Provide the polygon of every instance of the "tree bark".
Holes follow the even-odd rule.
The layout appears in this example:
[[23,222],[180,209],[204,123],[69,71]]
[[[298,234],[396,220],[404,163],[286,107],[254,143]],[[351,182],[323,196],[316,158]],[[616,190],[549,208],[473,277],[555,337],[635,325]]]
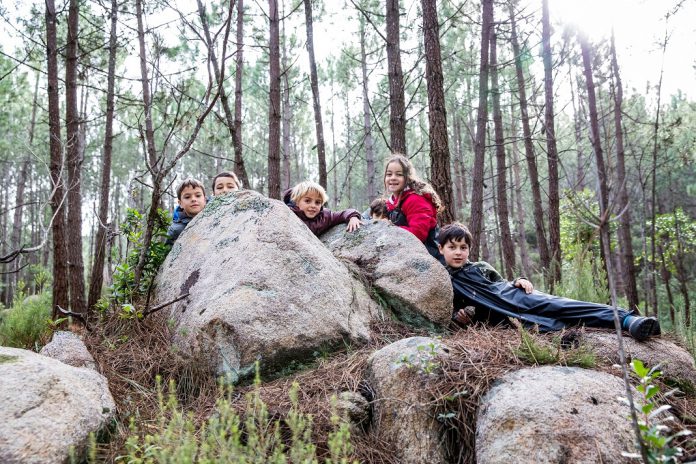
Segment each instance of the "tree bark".
[[52,186],[50,201],[53,213],[52,227],[53,259],[52,317],[55,319],[59,313],[56,307],[69,308],[69,291],[67,261],[67,252],[65,230],[64,188],[63,175],[63,151],[60,132],[59,91],[57,58],[58,54],[56,26],[57,22],[55,5],[53,0],[46,0],[46,28],[48,103],[50,162],[50,174]]
[[511,3],[510,8],[511,32],[511,40],[515,59],[516,75],[520,105],[520,109],[527,169],[532,193],[534,223],[541,266],[545,272],[549,272],[551,260],[546,235],[544,220],[544,215],[540,183],[529,118],[526,90],[526,82],[522,66],[522,61],[520,48],[517,35],[514,9]]
[[[287,49],[286,51],[285,40],[283,44],[282,57],[282,126],[282,190],[286,189],[292,186],[291,171],[291,139],[292,111],[290,95],[289,74],[289,68],[287,60]],[[285,20],[283,20],[283,34],[285,34]]]
[[524,275],[528,276],[532,275],[531,269],[531,265],[526,237],[526,216],[523,204],[520,169],[520,161],[517,143],[517,132],[515,124],[516,119],[511,105],[511,120],[513,136],[512,152],[513,174],[513,181],[515,197],[516,211],[516,220],[518,240],[518,245],[520,252],[520,257],[522,268]]
[[386,0],[386,41],[390,107],[390,152],[395,153],[407,154],[406,137],[406,115],[404,91],[403,76],[400,54],[400,15],[399,0]]
[[611,43],[611,60],[613,73],[615,78],[614,109],[615,136],[617,157],[616,161],[618,188],[618,210],[620,214],[618,235],[620,247],[624,281],[624,292],[628,301],[629,309],[637,309],[639,302],[636,280],[636,273],[632,245],[631,222],[631,213],[629,206],[625,168],[625,158],[623,138],[622,110],[623,94],[622,84],[615,47],[614,36],[612,28]]
[[462,162],[462,148],[461,123],[455,111],[453,125],[455,141],[454,163],[455,183],[455,200],[456,216],[460,216],[462,214],[464,205],[464,199],[466,194]]
[[317,146],[317,151],[319,175],[319,184],[327,189],[327,172],[325,146],[319,89],[317,70],[314,52],[313,27],[312,10],[311,0],[304,0],[305,17],[307,36],[307,48],[309,57],[310,71],[310,82],[313,98],[313,104]]
[[487,128],[488,106],[489,46],[490,34],[493,23],[493,0],[482,0],[482,30],[479,72],[479,90],[477,120],[476,140],[474,154],[474,163],[472,177],[471,218],[469,222],[473,237],[470,255],[473,262],[479,259],[479,246],[483,229],[483,190],[484,168]]
[[234,139],[235,165],[235,171],[238,175],[245,188],[251,188],[243,157],[242,130],[242,102],[243,98],[242,81],[244,64],[243,64],[244,26],[244,9],[243,0],[237,0],[236,37],[237,44],[236,53],[235,92],[235,117],[234,121],[235,129]]
[[278,7],[277,0],[269,0],[269,16],[270,22],[269,45],[269,79],[270,83],[269,100],[269,140],[268,163],[268,196],[271,198],[280,199],[280,131],[281,109],[280,87],[281,79],[280,73],[279,28]]
[[550,42],[550,36],[551,32],[549,15],[548,0],[542,0],[542,33],[544,76],[545,112],[544,125],[545,129],[549,177],[548,200],[549,237],[550,266],[549,279],[551,291],[556,282],[560,282],[561,276],[560,222],[559,204],[560,206],[558,163],[558,154],[555,133],[553,99],[552,53]]
[[104,266],[105,257],[107,252],[106,244],[107,234],[109,230],[108,218],[111,171],[111,162],[113,147],[113,131],[115,80],[115,66],[117,47],[117,28],[118,0],[111,0],[111,9],[110,14],[111,24],[109,46],[106,104],[106,116],[101,178],[101,187],[97,230],[95,244],[94,263],[92,267],[88,301],[88,308],[92,308],[100,298],[103,284]]
[[368,87],[367,58],[365,48],[365,19],[361,14],[360,19],[360,36],[361,58],[362,86],[363,101],[364,139],[366,164],[367,194],[369,203],[377,197],[377,192],[376,181],[374,143],[372,133],[372,120],[370,110]]
[[497,35],[493,29],[490,35],[490,55],[491,87],[496,154],[497,174],[497,210],[501,236],[500,239],[505,273],[508,280],[514,279],[514,275],[516,263],[514,245],[510,229],[507,190],[507,156],[504,144],[504,136],[502,114],[500,103],[500,90],[498,81],[497,56]]
[[454,201],[450,167],[450,157],[447,127],[446,108],[439,36],[439,27],[436,0],[421,0],[423,23],[423,32],[426,66],[426,74],[428,101],[428,108],[431,180],[432,185],[442,201],[445,209],[439,214],[442,224],[448,224],[455,221]]

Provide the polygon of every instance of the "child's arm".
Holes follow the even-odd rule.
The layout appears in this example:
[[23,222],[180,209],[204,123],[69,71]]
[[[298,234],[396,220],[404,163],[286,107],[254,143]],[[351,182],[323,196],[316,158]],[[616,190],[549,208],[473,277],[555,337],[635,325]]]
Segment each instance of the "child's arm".
[[348,223],[347,231],[351,232],[358,229],[362,223],[360,220],[361,216],[360,212],[354,209],[350,208],[340,212],[333,212],[329,211],[329,218],[330,226],[334,226],[338,224],[344,223]]

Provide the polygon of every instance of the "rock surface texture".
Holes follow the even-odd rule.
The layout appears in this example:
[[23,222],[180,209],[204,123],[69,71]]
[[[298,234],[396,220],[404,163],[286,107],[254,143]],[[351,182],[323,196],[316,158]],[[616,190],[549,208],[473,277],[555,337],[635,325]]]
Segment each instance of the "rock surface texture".
[[4,347],[0,347],[0,462],[7,464],[17,463],[32,464],[64,463],[68,461],[70,448],[74,448],[78,457],[85,446],[90,432],[96,432],[109,423],[115,412],[115,403],[109,391],[107,381],[103,376],[92,369],[73,367],[53,359],[25,350]]
[[40,350],[40,354],[57,360],[74,367],[86,367],[92,369],[96,369],[96,364],[94,359],[87,349],[83,341],[77,334],[67,331],[56,331],[53,336],[51,342],[46,345]]
[[519,370],[506,375],[495,384],[482,400],[477,421],[476,444],[477,463],[481,464],[502,463],[573,463],[624,462],[621,453],[625,451],[633,452],[633,438],[628,407],[617,398],[626,394],[622,379],[602,372],[568,367],[546,366]]
[[354,264],[365,278],[389,304],[403,321],[415,326],[444,325],[448,324],[451,318],[453,297],[451,281],[445,268],[429,254],[424,246],[413,234],[385,221],[370,221],[353,234],[344,233],[345,226],[341,225],[335,227],[324,234],[321,239],[337,258]]
[[264,371],[277,371],[292,362],[305,360],[317,352],[369,339],[369,322],[381,316],[381,308],[371,300],[363,286],[283,203],[251,191],[240,191],[217,197],[189,223],[174,245],[156,279],[153,306],[187,293],[188,297],[169,308],[176,330],[175,343],[183,350],[200,349],[217,361],[218,373],[227,375],[230,382],[251,373],[257,360]]
[[440,463],[446,462],[444,440],[439,422],[435,418],[434,409],[430,403],[432,399],[426,396],[423,387],[426,383],[433,380],[439,371],[438,357],[445,353],[445,348],[436,340],[425,337],[412,337],[398,341],[383,348],[372,354],[368,361],[367,381],[374,391],[374,426],[381,438],[391,445],[396,461],[405,464]]

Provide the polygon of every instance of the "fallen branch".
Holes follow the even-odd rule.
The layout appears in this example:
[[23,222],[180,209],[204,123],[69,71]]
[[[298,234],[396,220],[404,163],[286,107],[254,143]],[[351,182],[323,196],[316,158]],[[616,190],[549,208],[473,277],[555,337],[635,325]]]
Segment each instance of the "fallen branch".
[[163,303],[145,311],[141,314],[143,319],[147,316],[166,307],[179,301],[189,296],[191,294],[188,292],[181,295],[170,301]]
[[57,310],[62,314],[68,316],[72,317],[81,322],[87,331],[91,331],[91,329],[89,325],[88,324],[87,320],[83,314],[74,312],[72,311],[63,309],[60,305],[56,305]]
[[0,272],[0,275],[10,274],[17,273],[19,272],[30,264],[31,263],[25,263],[25,264],[18,268],[12,271],[10,271]]

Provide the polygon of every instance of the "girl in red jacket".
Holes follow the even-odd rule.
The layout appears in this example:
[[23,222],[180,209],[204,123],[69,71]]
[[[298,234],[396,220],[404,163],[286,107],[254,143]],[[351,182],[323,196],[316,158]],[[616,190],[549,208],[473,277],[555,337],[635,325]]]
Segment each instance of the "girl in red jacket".
[[437,232],[437,214],[442,208],[441,200],[432,187],[419,179],[410,160],[402,154],[394,154],[387,160],[384,177],[386,193],[390,195],[387,201],[387,208],[391,222],[414,234],[417,238],[423,242],[431,255],[437,257],[439,253],[436,240]]

